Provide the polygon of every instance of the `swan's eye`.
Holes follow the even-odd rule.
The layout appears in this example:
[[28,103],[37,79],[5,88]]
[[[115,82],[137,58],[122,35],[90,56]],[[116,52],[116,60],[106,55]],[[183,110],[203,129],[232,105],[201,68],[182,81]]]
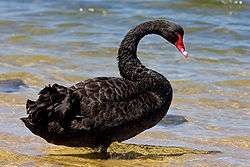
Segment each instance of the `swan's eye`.
[[178,34],[178,39],[176,43],[175,44],[176,48],[183,54],[185,58],[188,58],[188,54],[186,50],[185,51],[185,47],[183,41],[183,36],[180,34]]

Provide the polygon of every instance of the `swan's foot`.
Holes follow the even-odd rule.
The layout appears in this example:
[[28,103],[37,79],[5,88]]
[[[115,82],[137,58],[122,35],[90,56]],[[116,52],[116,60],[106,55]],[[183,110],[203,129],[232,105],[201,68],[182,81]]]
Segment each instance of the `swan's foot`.
[[94,149],[94,150],[98,158],[102,159],[106,159],[110,158],[110,155],[107,151],[108,147],[106,146],[100,146]]

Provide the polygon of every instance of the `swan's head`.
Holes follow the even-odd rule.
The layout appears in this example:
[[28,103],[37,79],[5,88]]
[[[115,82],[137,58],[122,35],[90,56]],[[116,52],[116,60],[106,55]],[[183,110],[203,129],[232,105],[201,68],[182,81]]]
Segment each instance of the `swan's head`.
[[166,21],[165,22],[163,25],[163,28],[161,28],[161,32],[163,37],[171,43],[176,46],[176,47],[182,54],[185,58],[188,58],[188,54],[186,50],[183,42],[184,32],[183,28],[175,23]]

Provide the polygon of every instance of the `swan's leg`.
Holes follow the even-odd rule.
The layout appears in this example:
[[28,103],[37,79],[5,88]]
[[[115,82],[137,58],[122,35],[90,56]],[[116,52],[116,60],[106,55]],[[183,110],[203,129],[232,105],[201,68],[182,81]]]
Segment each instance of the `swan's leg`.
[[109,147],[104,146],[101,146],[100,151],[100,153],[105,154],[109,153],[107,151],[107,149]]
[[103,159],[108,159],[110,156],[108,152],[107,151],[107,150],[109,146],[107,145],[102,145],[98,147],[94,150],[98,155],[101,155],[99,156]]
[[104,159],[109,159],[111,157],[109,153],[107,151],[108,147],[104,146],[106,147],[102,147],[101,150],[101,155],[102,155]]

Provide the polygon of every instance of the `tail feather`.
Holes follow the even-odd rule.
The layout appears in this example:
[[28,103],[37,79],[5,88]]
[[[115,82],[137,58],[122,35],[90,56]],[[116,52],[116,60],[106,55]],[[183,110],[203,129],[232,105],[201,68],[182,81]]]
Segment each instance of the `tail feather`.
[[[58,85],[59,84],[55,84],[51,86],[47,86],[39,92],[39,97],[36,101],[32,101],[28,99],[26,104],[26,108],[28,116],[27,118],[23,118],[21,119],[30,130],[31,130],[31,126],[38,128],[39,126],[44,132],[44,128],[46,128],[49,132],[51,128],[54,134],[55,133],[55,129],[57,130],[58,128],[58,133],[62,131],[62,127],[63,128],[67,125],[74,115],[76,115],[79,110],[79,101],[75,95],[74,95],[72,90],[66,87]],[[59,127],[55,128],[55,125]],[[53,129],[52,127],[53,124]]]
[[26,106],[27,114],[29,114],[30,109],[36,105],[36,102],[32,101],[29,99],[28,99],[26,103]]

